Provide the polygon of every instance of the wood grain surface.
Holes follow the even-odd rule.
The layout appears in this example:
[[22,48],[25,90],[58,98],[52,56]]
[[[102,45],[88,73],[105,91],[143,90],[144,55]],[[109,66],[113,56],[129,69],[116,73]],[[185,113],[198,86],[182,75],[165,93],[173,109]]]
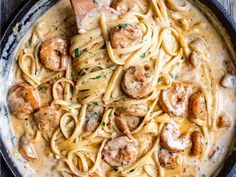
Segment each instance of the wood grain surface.
[[[26,0],[1,0],[1,5],[0,3],[1,8],[0,25],[1,30],[0,33],[0,37],[2,37],[2,34],[5,32],[2,30],[6,29],[7,24],[9,24],[9,19],[14,15],[15,15],[18,10],[21,9],[26,2]],[[235,21],[236,21],[236,0],[219,0],[224,6],[227,11],[233,16]],[[2,159],[0,155],[0,177],[14,177],[11,173],[3,159]]]

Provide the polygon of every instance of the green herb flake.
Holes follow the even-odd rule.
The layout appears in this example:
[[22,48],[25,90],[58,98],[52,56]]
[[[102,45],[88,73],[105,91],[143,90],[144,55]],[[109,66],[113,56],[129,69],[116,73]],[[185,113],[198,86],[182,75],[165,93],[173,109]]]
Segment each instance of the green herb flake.
[[44,85],[42,85],[38,87],[39,91],[43,93],[46,93],[47,89]]
[[60,51],[55,49],[54,50],[57,55],[60,55]]
[[173,80],[174,79],[174,75],[172,74],[170,74],[170,76]]
[[128,173],[133,173],[131,172],[135,171],[135,169],[131,169]]
[[73,87],[70,87],[70,92],[73,93],[74,91]]
[[202,177],[206,177],[206,175],[204,174],[202,174]]
[[140,58],[144,59],[146,57],[146,53],[142,53],[140,56]]
[[92,118],[98,117],[96,116],[98,115],[97,112],[92,112],[91,115]]
[[106,125],[106,122],[102,122],[103,127],[107,126]]
[[101,74],[95,77],[95,79],[100,79],[98,78],[104,77],[106,80],[106,74],[105,74],[102,72]]
[[97,106],[98,104],[98,102],[94,101],[92,103]]
[[161,77],[160,77],[158,78],[158,82],[160,82],[164,79]]
[[97,0],[93,0],[94,5],[95,4],[98,4],[100,2]]
[[30,47],[32,40],[30,38],[26,43],[25,41],[25,46],[26,48]]
[[179,79],[179,75],[176,75],[175,78],[175,80]]
[[81,56],[82,52],[79,48],[76,48],[74,51],[75,57],[78,58]]
[[126,29],[128,26],[128,24],[119,24],[118,26],[120,30],[122,29]]
[[99,75],[94,78],[97,79],[98,79],[102,77],[102,75]]

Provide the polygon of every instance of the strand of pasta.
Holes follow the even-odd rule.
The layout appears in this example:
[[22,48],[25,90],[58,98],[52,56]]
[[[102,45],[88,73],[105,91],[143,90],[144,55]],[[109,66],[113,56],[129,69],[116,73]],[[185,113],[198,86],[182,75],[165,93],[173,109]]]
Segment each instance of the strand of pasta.
[[158,177],[164,177],[165,175],[165,169],[161,166],[159,161],[158,156],[159,148],[160,150],[159,143],[156,148],[156,150],[154,154],[153,153],[155,163],[157,167],[158,171]]
[[218,85],[215,79],[213,79],[212,86],[212,95],[213,99],[212,112],[212,116],[211,114],[212,118],[212,128],[210,129],[215,130],[216,130],[216,123],[219,107],[219,96]]
[[101,153],[104,146],[105,146],[106,141],[105,139],[102,143],[102,144],[99,149],[97,155],[96,160],[94,165],[91,169],[86,172],[79,171],[74,165],[72,161],[73,154],[71,153],[68,154],[68,158],[66,159],[66,163],[67,163],[71,171],[76,175],[83,177],[87,177],[89,173],[90,174],[93,173],[97,168],[101,160],[101,155],[102,157]]
[[135,134],[139,132],[140,132],[146,122],[147,123],[149,121],[150,121],[151,116],[150,116],[152,112],[158,101],[158,99],[155,99],[151,105],[146,115],[139,126],[134,130],[130,133]]
[[103,97],[103,102],[104,100],[105,104],[107,104],[111,101],[109,101],[113,90],[114,90],[115,86],[118,86],[116,85],[120,83],[118,83],[120,78],[121,78],[122,71],[122,69],[123,71],[122,66],[118,66],[116,70],[114,72],[112,76],[106,89],[105,93]]
[[[40,85],[40,81],[35,77],[35,61],[34,56],[30,53],[25,53],[21,55],[20,54],[18,61],[19,66],[21,70],[27,77],[28,78],[35,84],[38,85]],[[25,61],[27,58],[31,60],[31,71],[29,72],[26,66]]]
[[203,69],[204,75],[207,81],[206,85],[208,86],[202,86],[203,93],[205,97],[207,106],[207,116],[208,114],[207,123],[209,124],[207,124],[210,129],[212,125],[212,117],[211,113],[212,109],[212,99],[213,101],[212,95],[213,97],[211,90],[212,92],[212,88],[211,85],[212,85],[210,77],[209,71],[206,65],[203,65]]
[[79,117],[78,121],[79,120],[73,133],[68,139],[63,142],[59,144],[60,149],[64,149],[76,139],[76,137],[78,137],[82,130],[82,127],[85,121],[85,118],[87,105],[83,105],[81,108],[79,116]]
[[156,98],[156,96],[157,98],[160,92],[155,89],[148,97],[142,99],[136,100],[132,99],[122,100],[108,104],[107,107],[127,107],[131,105],[144,103],[148,101]]
[[[71,100],[72,95],[71,88],[71,84],[73,87],[74,83],[72,82],[70,83],[66,82],[64,88],[64,100],[69,101]],[[71,60],[70,58],[69,63],[66,70],[65,77],[66,79],[71,80],[72,78],[71,74],[72,72],[72,65]]]
[[[54,100],[59,100],[60,99],[57,93],[57,89],[58,85],[59,84],[63,82],[70,84],[72,86],[74,86],[73,80],[72,82],[70,79],[64,78],[62,78],[58,80],[53,84],[52,91],[52,93]],[[67,92],[65,91],[70,92],[69,88],[70,90],[70,88],[67,87],[67,90],[64,91]]]
[[167,24],[166,23],[160,10],[156,2],[157,1],[151,0],[151,2],[154,8],[155,12],[157,16],[160,20],[163,25]]
[[123,65],[124,63],[124,61],[118,61],[115,56],[111,45],[109,41],[109,39],[107,29],[106,20],[104,15],[102,13],[100,20],[100,24],[103,36],[103,37],[105,41],[106,46],[109,57],[111,60],[113,62],[118,65]]
[[62,133],[67,140],[69,137],[67,125],[69,123],[65,120],[68,119],[68,117],[72,117],[73,122],[74,120],[74,125],[78,124],[76,123],[78,122],[76,117],[70,113],[66,113],[61,117],[60,122],[60,128]]
[[209,134],[208,130],[206,126],[203,126],[201,127],[204,135],[204,141],[203,148],[201,156],[201,160],[205,160],[207,158],[209,151],[210,141]]

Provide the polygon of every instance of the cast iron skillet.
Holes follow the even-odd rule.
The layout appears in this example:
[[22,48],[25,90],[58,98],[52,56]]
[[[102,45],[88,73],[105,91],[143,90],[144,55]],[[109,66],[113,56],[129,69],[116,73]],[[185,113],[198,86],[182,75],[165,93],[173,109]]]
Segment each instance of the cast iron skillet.
[[[4,33],[2,38],[0,42],[1,55],[0,62],[5,60],[4,70],[3,68],[0,72],[4,72],[4,74],[9,74],[10,66],[12,62],[12,58],[14,51],[10,49],[20,40],[13,34],[13,29],[15,25],[19,22],[18,28],[19,32],[23,26],[29,21],[33,19],[34,14],[41,8],[48,9],[59,0],[51,0],[47,2],[44,0],[39,1],[45,1],[44,5],[39,7],[39,8],[29,14],[30,10],[39,0],[28,0],[23,6],[19,8],[17,13],[8,21],[8,25],[6,29],[3,29]],[[224,29],[228,35],[232,44],[235,52],[236,50],[236,24],[233,19],[220,3],[216,0],[198,0],[203,4],[207,6],[214,14],[220,22],[224,28]],[[236,174],[236,150],[233,150],[225,160],[223,166],[220,171],[217,177],[234,177]],[[17,177],[21,177],[22,176],[10,156],[8,150],[3,143],[2,137],[0,134],[0,141],[1,153],[11,170],[13,174]],[[1,102],[0,110],[4,112],[5,116],[9,116],[6,108]],[[28,13],[27,18],[22,21],[22,17]],[[195,1],[197,0],[192,0]],[[235,146],[236,148],[236,143]]]

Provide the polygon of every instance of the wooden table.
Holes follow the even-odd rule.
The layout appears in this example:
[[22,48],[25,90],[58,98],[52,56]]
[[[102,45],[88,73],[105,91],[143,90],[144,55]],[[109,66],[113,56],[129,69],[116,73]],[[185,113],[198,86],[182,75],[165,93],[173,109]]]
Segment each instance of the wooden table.
[[[1,24],[0,25],[1,31],[0,35],[1,37],[4,31],[3,30],[9,22],[8,21],[9,18],[13,15],[23,6],[26,1],[24,0],[1,0],[1,13],[0,20]],[[219,0],[224,6],[228,12],[229,12],[234,18],[236,22],[236,0]],[[14,177],[11,173],[10,171],[3,160],[4,159],[0,159],[1,160],[0,165],[0,176],[3,177]]]

